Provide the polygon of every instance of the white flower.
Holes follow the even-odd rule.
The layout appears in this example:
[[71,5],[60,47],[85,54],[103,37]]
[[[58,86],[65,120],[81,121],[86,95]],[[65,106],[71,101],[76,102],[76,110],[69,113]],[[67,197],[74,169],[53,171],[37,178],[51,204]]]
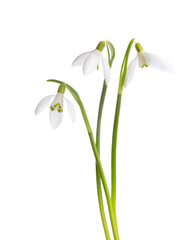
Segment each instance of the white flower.
[[51,124],[51,125],[53,128],[53,129],[57,128],[60,124],[62,120],[63,115],[63,111],[64,99],[65,99],[70,117],[71,117],[73,123],[75,120],[75,111],[73,106],[71,102],[66,98],[64,96],[62,93],[58,93],[55,95],[51,95],[47,96],[40,101],[36,108],[35,113],[36,115],[42,112],[47,106],[52,98],[55,96],[55,97],[52,102],[50,107],[49,116]]
[[147,67],[151,67],[162,71],[171,73],[173,70],[171,65],[165,60],[157,56],[146,52],[142,50],[143,51],[138,52],[136,57],[134,59],[129,65],[127,71],[126,79],[125,80],[124,87],[127,87],[131,81],[134,75],[136,68],[137,64],[140,68]]
[[90,52],[86,52],[80,55],[76,58],[72,64],[73,68],[75,66],[79,66],[83,64],[83,73],[86,75],[92,73],[95,69],[99,69],[100,60],[101,60],[102,68],[104,76],[104,78],[107,84],[109,84],[108,83],[110,79],[110,67],[106,60],[105,59],[102,55],[101,51],[100,51],[97,49],[94,50]]

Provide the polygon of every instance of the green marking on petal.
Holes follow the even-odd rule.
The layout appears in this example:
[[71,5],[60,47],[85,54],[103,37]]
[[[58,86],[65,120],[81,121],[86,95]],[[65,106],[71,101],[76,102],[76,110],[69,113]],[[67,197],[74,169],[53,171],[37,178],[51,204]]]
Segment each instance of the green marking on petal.
[[97,70],[99,70],[99,63],[97,66]]
[[52,106],[50,106],[50,110],[53,111],[56,109]]
[[141,67],[141,68],[148,67],[148,65],[147,64],[143,64]]
[[63,112],[63,110],[60,104],[61,103],[56,103],[56,104],[52,106],[51,104],[50,109],[52,111],[53,111],[57,108],[58,113],[59,112]]
[[62,110],[64,109],[57,109],[57,110],[59,113],[64,111]]
[[59,109],[62,109],[61,105],[58,103],[57,103],[52,107],[56,108],[58,106]]

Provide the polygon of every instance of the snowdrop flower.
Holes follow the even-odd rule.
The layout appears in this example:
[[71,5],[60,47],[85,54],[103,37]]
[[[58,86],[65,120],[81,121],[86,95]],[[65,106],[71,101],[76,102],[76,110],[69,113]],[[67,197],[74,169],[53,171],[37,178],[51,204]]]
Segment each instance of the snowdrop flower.
[[127,71],[126,79],[125,80],[124,87],[127,87],[131,81],[134,75],[136,68],[137,64],[140,68],[146,67],[150,67],[166,72],[171,73],[173,70],[171,65],[165,60],[155,55],[145,52],[140,44],[141,43],[136,43],[135,47],[136,47],[137,52],[138,52],[136,57],[134,59],[129,65]]
[[74,108],[72,104],[68,99],[64,97],[65,87],[62,83],[59,87],[58,92],[56,95],[51,95],[47,96],[40,101],[36,108],[35,113],[36,115],[42,112],[47,106],[52,98],[54,98],[51,104],[49,114],[50,122],[53,129],[57,128],[60,124],[62,120],[63,115],[63,111],[64,101],[64,99],[67,105],[68,111],[72,121],[73,123],[75,120],[75,112]]
[[95,50],[88,52],[83,53],[76,58],[72,64],[73,67],[82,65],[83,63],[83,73],[86,75],[92,73],[96,68],[98,71],[100,62],[101,59],[102,71],[103,69],[104,78],[107,84],[109,84],[108,83],[110,79],[110,66],[102,55],[102,50],[104,49],[105,45],[105,41],[101,41],[97,46]]

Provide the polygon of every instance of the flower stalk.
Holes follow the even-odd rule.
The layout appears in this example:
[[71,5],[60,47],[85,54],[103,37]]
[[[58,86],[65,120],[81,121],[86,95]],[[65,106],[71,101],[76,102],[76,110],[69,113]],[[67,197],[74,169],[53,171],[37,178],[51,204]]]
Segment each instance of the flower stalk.
[[[106,240],[110,240],[110,236],[106,218],[105,213],[104,207],[102,194],[101,183],[100,175],[97,164],[96,165],[96,174],[97,190],[98,198],[100,213],[104,230],[105,236],[106,236]],[[96,146],[100,157],[100,141],[101,123],[102,115],[104,104],[106,94],[107,90],[107,84],[105,80],[104,81],[101,96],[99,106],[97,123],[96,134]],[[106,43],[108,55],[108,62],[111,69],[112,65],[112,64],[115,57],[115,51],[114,47],[111,42],[107,41]],[[102,42],[100,42],[97,47],[97,48],[102,45]]]
[[[105,236],[106,236],[106,240],[110,240],[111,239],[110,236],[109,231],[105,214],[104,206],[103,201],[101,185],[101,180],[99,171],[98,166],[96,163],[96,174],[97,190],[98,198],[100,213],[104,230]],[[102,93],[101,95],[99,108],[98,115],[97,125],[96,138],[96,144],[97,150],[100,157],[100,139],[101,121],[102,115],[104,103],[106,93],[107,89],[107,85],[105,81],[104,80],[103,86]]]
[[92,131],[90,127],[90,125],[86,114],[85,109],[82,102],[81,103],[81,99],[78,103],[80,107],[82,115],[84,119],[85,123],[87,127],[88,132],[91,144],[96,161],[96,164],[100,175],[105,193],[105,194],[107,201],[109,212],[111,222],[114,238],[115,240],[119,240],[119,234],[117,229],[117,225],[114,216],[114,211],[113,209],[110,195],[107,183],[103,169],[99,156],[99,155],[94,139]]
[[112,146],[111,165],[111,197],[114,214],[116,219],[116,177],[116,158],[117,142],[118,126],[119,122],[120,110],[121,106],[122,92],[124,84],[127,71],[127,66],[129,54],[134,41],[134,39],[132,39],[129,44],[126,51],[122,66],[121,68],[119,85],[118,90],[116,107],[114,121],[112,139]]
[[46,81],[53,82],[55,82],[61,84],[65,84],[65,87],[68,88],[68,89],[78,104],[80,108],[85,124],[87,129],[91,144],[98,168],[98,169],[103,186],[107,202],[109,212],[111,223],[112,228],[114,237],[115,240],[120,240],[116,222],[115,220],[113,208],[110,194],[105,175],[103,169],[100,159],[98,151],[96,145],[91,128],[86,112],[83,104],[78,94],[71,86],[60,81],[58,80],[50,79]]

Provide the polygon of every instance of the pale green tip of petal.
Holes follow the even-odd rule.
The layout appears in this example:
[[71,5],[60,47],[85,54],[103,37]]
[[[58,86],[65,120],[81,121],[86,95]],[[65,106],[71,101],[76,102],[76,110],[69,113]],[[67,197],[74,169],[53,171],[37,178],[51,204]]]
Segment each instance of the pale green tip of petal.
[[100,51],[101,52],[102,52],[105,46],[105,41],[100,41],[97,46],[96,49]]
[[140,43],[136,43],[135,46],[135,47],[138,53],[139,52],[143,51],[143,49]]

